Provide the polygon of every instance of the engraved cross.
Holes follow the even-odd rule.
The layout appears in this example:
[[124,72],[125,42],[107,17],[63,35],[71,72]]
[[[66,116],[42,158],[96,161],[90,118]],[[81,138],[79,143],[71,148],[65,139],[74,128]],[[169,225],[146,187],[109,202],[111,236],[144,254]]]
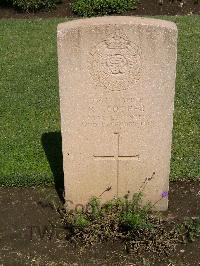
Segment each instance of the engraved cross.
[[140,157],[139,154],[133,155],[120,155],[120,134],[118,133],[114,133],[116,142],[115,149],[115,151],[113,155],[93,155],[94,159],[99,160],[109,160],[116,161],[116,168],[117,186],[117,195],[118,197],[118,193],[119,175],[119,162],[122,161],[128,161],[135,160],[139,161]]

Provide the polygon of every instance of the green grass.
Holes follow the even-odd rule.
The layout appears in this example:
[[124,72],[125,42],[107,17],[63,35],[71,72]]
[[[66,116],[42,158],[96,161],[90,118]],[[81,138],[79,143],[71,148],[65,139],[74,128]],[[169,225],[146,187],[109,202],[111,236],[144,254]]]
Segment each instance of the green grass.
[[194,17],[181,17],[173,18],[173,20],[177,25],[179,30],[178,51],[177,77],[176,84],[175,112],[174,117],[173,145],[172,150],[171,175],[171,180],[184,179],[199,179],[200,175],[200,144],[199,137],[200,133],[199,129],[200,121],[200,67],[200,16],[196,16]]
[[[60,134],[60,122],[58,88],[57,56],[56,51],[56,27],[59,22],[63,22],[63,19],[53,19],[49,20],[0,20],[0,143],[0,185],[9,186],[26,186],[52,184],[55,176],[61,175],[62,169],[60,162]],[[197,179],[199,175],[199,168],[200,163],[199,156],[199,118],[198,111],[200,95],[200,16],[191,17],[163,17],[177,23],[179,30],[179,36],[177,78],[176,92],[173,140],[173,148],[171,168],[171,180],[184,179]],[[51,168],[47,159],[49,155],[53,153]],[[43,147],[46,146],[46,155]],[[48,148],[47,143],[51,144]]]
[[0,73],[1,129],[0,139],[1,149],[0,185],[35,185],[49,183],[53,182],[52,173],[42,145],[41,139],[43,134],[49,132],[60,131],[60,121],[58,91],[58,79],[56,49],[56,27],[59,21],[57,20],[39,20],[35,21],[21,20],[2,20],[0,23],[0,47],[1,69]]

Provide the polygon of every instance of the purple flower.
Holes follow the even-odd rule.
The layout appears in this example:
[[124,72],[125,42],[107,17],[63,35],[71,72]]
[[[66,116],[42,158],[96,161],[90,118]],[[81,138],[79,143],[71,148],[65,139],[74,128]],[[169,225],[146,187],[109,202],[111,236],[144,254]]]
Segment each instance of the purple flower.
[[168,198],[169,193],[167,192],[169,191],[165,191],[163,192],[162,193],[162,198]]

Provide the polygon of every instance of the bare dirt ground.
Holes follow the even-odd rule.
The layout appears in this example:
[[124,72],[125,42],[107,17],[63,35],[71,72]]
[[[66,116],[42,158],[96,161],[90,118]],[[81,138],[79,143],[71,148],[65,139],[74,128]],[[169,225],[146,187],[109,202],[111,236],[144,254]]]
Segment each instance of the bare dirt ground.
[[[147,16],[160,15],[185,15],[200,14],[200,0],[140,0],[140,2],[137,9],[124,15],[143,15]],[[56,9],[51,11],[52,12],[46,11],[40,11],[36,13],[23,13],[16,10],[12,8],[0,6],[0,19],[3,18],[35,18],[39,17],[40,18],[63,17],[77,17],[72,14],[70,3],[73,1],[71,0],[62,0],[62,3],[58,5]],[[163,4],[158,4],[163,1]]]
[[[56,211],[57,204],[62,204],[54,188],[0,188],[0,265],[4,266],[23,265],[105,265],[158,265],[162,266],[169,265],[195,266],[200,265],[200,239],[190,243],[178,245],[176,251],[168,257],[160,258],[159,254],[152,260],[153,256],[143,256],[138,258],[137,254],[127,254],[123,244],[118,242],[112,243],[103,243],[87,249],[81,252],[81,248],[66,241],[66,232],[61,223],[59,215]],[[169,210],[166,215],[178,223],[184,220],[185,217],[196,217],[200,215],[200,182],[185,183],[185,182],[170,183]]]

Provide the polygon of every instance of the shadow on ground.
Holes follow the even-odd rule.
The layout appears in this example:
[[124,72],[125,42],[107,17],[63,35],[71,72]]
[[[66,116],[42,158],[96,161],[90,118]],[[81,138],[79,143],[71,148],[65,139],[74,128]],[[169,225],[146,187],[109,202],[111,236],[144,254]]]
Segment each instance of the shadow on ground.
[[42,145],[46,155],[48,161],[52,172],[54,177],[55,188],[59,197],[62,202],[64,202],[63,191],[64,193],[64,180],[63,165],[62,146],[62,141],[61,132],[59,131],[57,132],[53,132],[45,133],[43,134],[41,139]]

